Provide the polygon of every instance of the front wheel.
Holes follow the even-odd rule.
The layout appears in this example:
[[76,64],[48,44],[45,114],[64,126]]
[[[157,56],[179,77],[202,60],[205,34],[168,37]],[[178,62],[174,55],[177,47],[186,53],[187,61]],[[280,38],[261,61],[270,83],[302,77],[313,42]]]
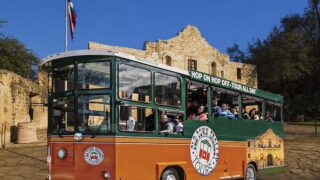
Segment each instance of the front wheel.
[[161,180],[179,180],[179,175],[175,169],[173,168],[169,168],[165,170],[161,175]]
[[256,180],[256,177],[257,175],[255,167],[251,164],[249,164],[246,169],[245,180]]

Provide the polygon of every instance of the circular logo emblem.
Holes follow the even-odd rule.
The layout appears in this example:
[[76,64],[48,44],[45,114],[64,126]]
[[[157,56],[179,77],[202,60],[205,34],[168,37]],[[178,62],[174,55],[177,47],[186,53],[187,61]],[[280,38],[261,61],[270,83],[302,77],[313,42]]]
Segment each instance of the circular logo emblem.
[[84,158],[87,163],[91,165],[98,165],[102,162],[104,158],[104,154],[102,150],[100,148],[96,147],[89,147],[89,149],[88,147],[84,153]]
[[204,176],[207,176],[211,174],[215,168],[217,164],[218,160],[218,143],[217,138],[215,134],[212,129],[206,126],[200,126],[194,133],[191,140],[190,149],[191,160],[194,167],[196,171],[200,174]]

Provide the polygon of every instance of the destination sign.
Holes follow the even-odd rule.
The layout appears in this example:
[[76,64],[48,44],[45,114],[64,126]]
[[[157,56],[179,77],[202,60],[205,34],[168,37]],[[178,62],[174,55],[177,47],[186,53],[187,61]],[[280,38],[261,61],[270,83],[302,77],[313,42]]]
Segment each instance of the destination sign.
[[193,79],[208,83],[209,84],[215,85],[226,88],[251,94],[256,94],[256,91],[257,89],[249,87],[248,86],[224,79],[217,77],[211,76],[207,74],[201,72],[195,71],[190,71],[191,80],[192,79]]

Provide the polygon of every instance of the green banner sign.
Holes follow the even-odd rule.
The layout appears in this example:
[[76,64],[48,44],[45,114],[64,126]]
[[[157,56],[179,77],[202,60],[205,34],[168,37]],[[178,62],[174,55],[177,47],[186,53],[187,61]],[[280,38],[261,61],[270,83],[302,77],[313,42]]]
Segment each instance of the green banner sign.
[[256,95],[256,89],[254,88],[248,87],[248,86],[233,82],[234,81],[231,81],[217,77],[211,76],[210,75],[195,71],[190,71],[191,80],[192,79],[193,79],[205,82],[209,84],[216,85],[230,89],[247,93]]
[[282,104],[283,100],[283,97],[279,95],[257,89],[238,83],[232,81],[217,77],[212,76],[208,74],[196,71],[190,71],[189,73],[191,79],[196,80],[209,84],[228,89],[233,90],[239,92],[243,92],[247,94],[250,94],[267,99],[274,101],[281,102]]

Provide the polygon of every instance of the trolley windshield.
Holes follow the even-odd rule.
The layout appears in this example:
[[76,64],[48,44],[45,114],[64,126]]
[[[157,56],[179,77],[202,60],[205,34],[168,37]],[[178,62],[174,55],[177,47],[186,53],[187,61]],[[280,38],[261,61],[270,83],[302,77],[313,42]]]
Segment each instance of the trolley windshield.
[[53,63],[53,64],[49,71],[50,77],[50,103],[49,110],[50,114],[49,121],[49,133],[58,135],[73,134],[76,132],[80,132],[84,134],[104,134],[110,132],[110,109],[111,96],[110,92],[111,86],[111,78],[110,74],[111,68],[111,61],[107,59],[98,60],[82,61],[73,60],[68,64],[61,65]]

